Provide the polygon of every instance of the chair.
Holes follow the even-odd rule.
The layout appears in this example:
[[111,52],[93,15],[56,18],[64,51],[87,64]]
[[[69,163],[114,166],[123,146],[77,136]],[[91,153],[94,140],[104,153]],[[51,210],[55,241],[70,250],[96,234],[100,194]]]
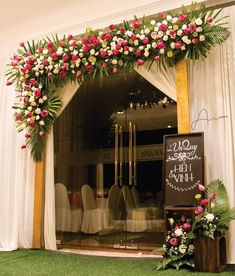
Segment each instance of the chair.
[[81,189],[82,199],[84,209],[83,218],[81,229],[82,232],[87,233],[96,233],[102,230],[112,228],[112,218],[108,208],[97,208],[97,203],[96,203],[93,189],[88,185],[84,184]]
[[62,183],[56,183],[55,186],[55,197],[56,225],[56,229],[57,231],[68,232],[79,232],[81,227],[82,217],[82,211],[81,209],[77,209],[71,210],[68,194],[67,189]]

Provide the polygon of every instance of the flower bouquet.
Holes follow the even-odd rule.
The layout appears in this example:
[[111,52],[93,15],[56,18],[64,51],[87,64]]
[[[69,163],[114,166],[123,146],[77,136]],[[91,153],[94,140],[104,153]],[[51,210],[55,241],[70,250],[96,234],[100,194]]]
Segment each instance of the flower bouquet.
[[201,193],[197,194],[195,197],[198,201],[198,205],[195,209],[195,218],[192,229],[195,237],[208,237],[213,239],[216,237],[224,235],[228,229],[228,225],[231,220],[235,219],[235,208],[230,208],[229,203],[227,192],[225,187],[222,182],[218,180],[214,180],[205,187],[199,183],[199,189]]
[[192,218],[188,218],[183,215],[179,217],[175,212],[173,217],[168,218],[169,230],[167,234],[166,241],[163,246],[163,250],[165,254],[163,260],[158,264],[157,270],[164,269],[170,267],[174,267],[178,270],[182,265],[186,265],[194,268],[194,255],[193,257],[194,252],[193,237],[191,234],[192,222]]

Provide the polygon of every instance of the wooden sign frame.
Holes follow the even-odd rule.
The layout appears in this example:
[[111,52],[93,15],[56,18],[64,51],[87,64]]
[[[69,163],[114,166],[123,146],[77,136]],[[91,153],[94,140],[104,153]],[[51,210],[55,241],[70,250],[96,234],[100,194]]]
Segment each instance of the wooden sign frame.
[[164,153],[163,162],[163,186],[165,206],[193,206],[196,202],[194,197],[198,190],[198,184],[204,184],[204,133],[199,133],[177,134],[164,136],[163,153]]

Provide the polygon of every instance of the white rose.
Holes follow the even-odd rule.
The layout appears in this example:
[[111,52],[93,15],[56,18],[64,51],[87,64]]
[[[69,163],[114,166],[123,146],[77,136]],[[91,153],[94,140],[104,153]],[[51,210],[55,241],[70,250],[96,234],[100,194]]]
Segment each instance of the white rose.
[[168,36],[166,35],[164,35],[163,38],[164,41],[167,41],[168,40]]
[[144,33],[145,31],[145,34],[149,34],[150,32],[150,30],[149,29],[145,29]]
[[30,105],[28,108],[29,111],[32,111],[32,107]]
[[145,36],[144,34],[140,36],[141,41],[142,40],[146,37]]
[[31,105],[32,106],[36,106],[37,105],[36,102],[32,102]]
[[166,18],[169,22],[172,18],[172,16],[171,15],[167,15]]
[[71,63],[70,68],[75,68],[75,66],[76,65],[72,64]]
[[201,18],[197,18],[195,23],[197,24],[195,25],[202,25],[202,23],[203,23]]
[[62,47],[59,47],[56,52],[58,56],[59,55],[62,55],[63,53],[64,52]]
[[181,236],[183,232],[182,231],[180,228],[176,229],[175,232],[176,236]]
[[172,23],[176,23],[178,21],[178,17],[173,17],[172,19]]
[[27,96],[28,95],[28,91],[24,91],[22,94],[22,96]]
[[95,54],[95,50],[93,49],[91,49],[90,52],[91,55],[94,55]]
[[155,42],[153,42],[152,45],[153,48],[157,48],[157,43]]
[[170,45],[171,48],[174,49],[175,49],[175,43],[173,41]]
[[118,64],[117,63],[117,59],[113,59],[111,63],[114,65]]
[[44,55],[48,54],[48,49],[44,49],[43,52],[43,54],[46,54]]
[[41,119],[40,118],[40,116],[38,115],[34,118],[37,120]]
[[133,50],[133,47],[129,47],[129,52],[133,52],[134,48]]
[[38,107],[35,111],[36,114],[40,114],[41,113],[41,109],[39,108]]
[[79,53],[79,57],[82,58],[83,57],[83,53]]
[[180,36],[184,33],[183,32],[182,30],[178,30],[177,33],[178,36]]
[[21,113],[21,109],[18,108],[16,111],[17,114],[20,114]]
[[127,55],[129,54],[129,51],[124,51],[124,54]]
[[39,101],[39,103],[43,104],[42,103],[44,102],[42,98],[40,98]]
[[165,53],[165,49],[160,49],[159,53],[160,51],[160,54],[164,54]]
[[182,26],[182,30],[185,30],[187,27],[187,25],[185,24]]
[[41,120],[39,123],[41,126],[45,125],[45,122]]
[[214,214],[209,213],[205,216],[208,221],[211,222],[213,221],[215,217],[214,218]]
[[155,25],[156,23],[156,21],[155,20],[151,20],[150,23],[151,25]]
[[33,102],[35,100],[34,96],[32,96],[29,98],[29,102]]
[[157,27],[154,27],[154,31],[158,32],[159,31],[159,27],[155,26]]
[[205,41],[205,36],[204,35],[200,35],[199,40],[200,41]]
[[188,36],[183,36],[182,39],[182,41],[186,43],[187,39],[188,41]]
[[149,56],[149,52],[147,51],[145,51],[144,54],[145,57],[148,57]]
[[27,110],[25,110],[24,114],[27,115],[28,115],[29,111]]
[[187,246],[183,244],[182,243],[179,247],[179,251],[181,254],[185,254],[187,249]]
[[160,38],[162,38],[164,34],[162,33],[164,32],[160,31],[157,33],[157,37]]
[[162,23],[163,24],[167,25],[168,24],[167,20],[163,20]]
[[142,50],[144,49],[144,46],[139,46],[139,49]]
[[137,39],[135,40],[134,41],[134,45],[137,46],[138,46],[139,42]]

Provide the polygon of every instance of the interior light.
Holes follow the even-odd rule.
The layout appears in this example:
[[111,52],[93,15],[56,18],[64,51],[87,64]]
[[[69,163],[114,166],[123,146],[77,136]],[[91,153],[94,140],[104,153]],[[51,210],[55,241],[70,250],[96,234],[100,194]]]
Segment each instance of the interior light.
[[168,125],[167,128],[172,128],[172,126],[170,125]]

